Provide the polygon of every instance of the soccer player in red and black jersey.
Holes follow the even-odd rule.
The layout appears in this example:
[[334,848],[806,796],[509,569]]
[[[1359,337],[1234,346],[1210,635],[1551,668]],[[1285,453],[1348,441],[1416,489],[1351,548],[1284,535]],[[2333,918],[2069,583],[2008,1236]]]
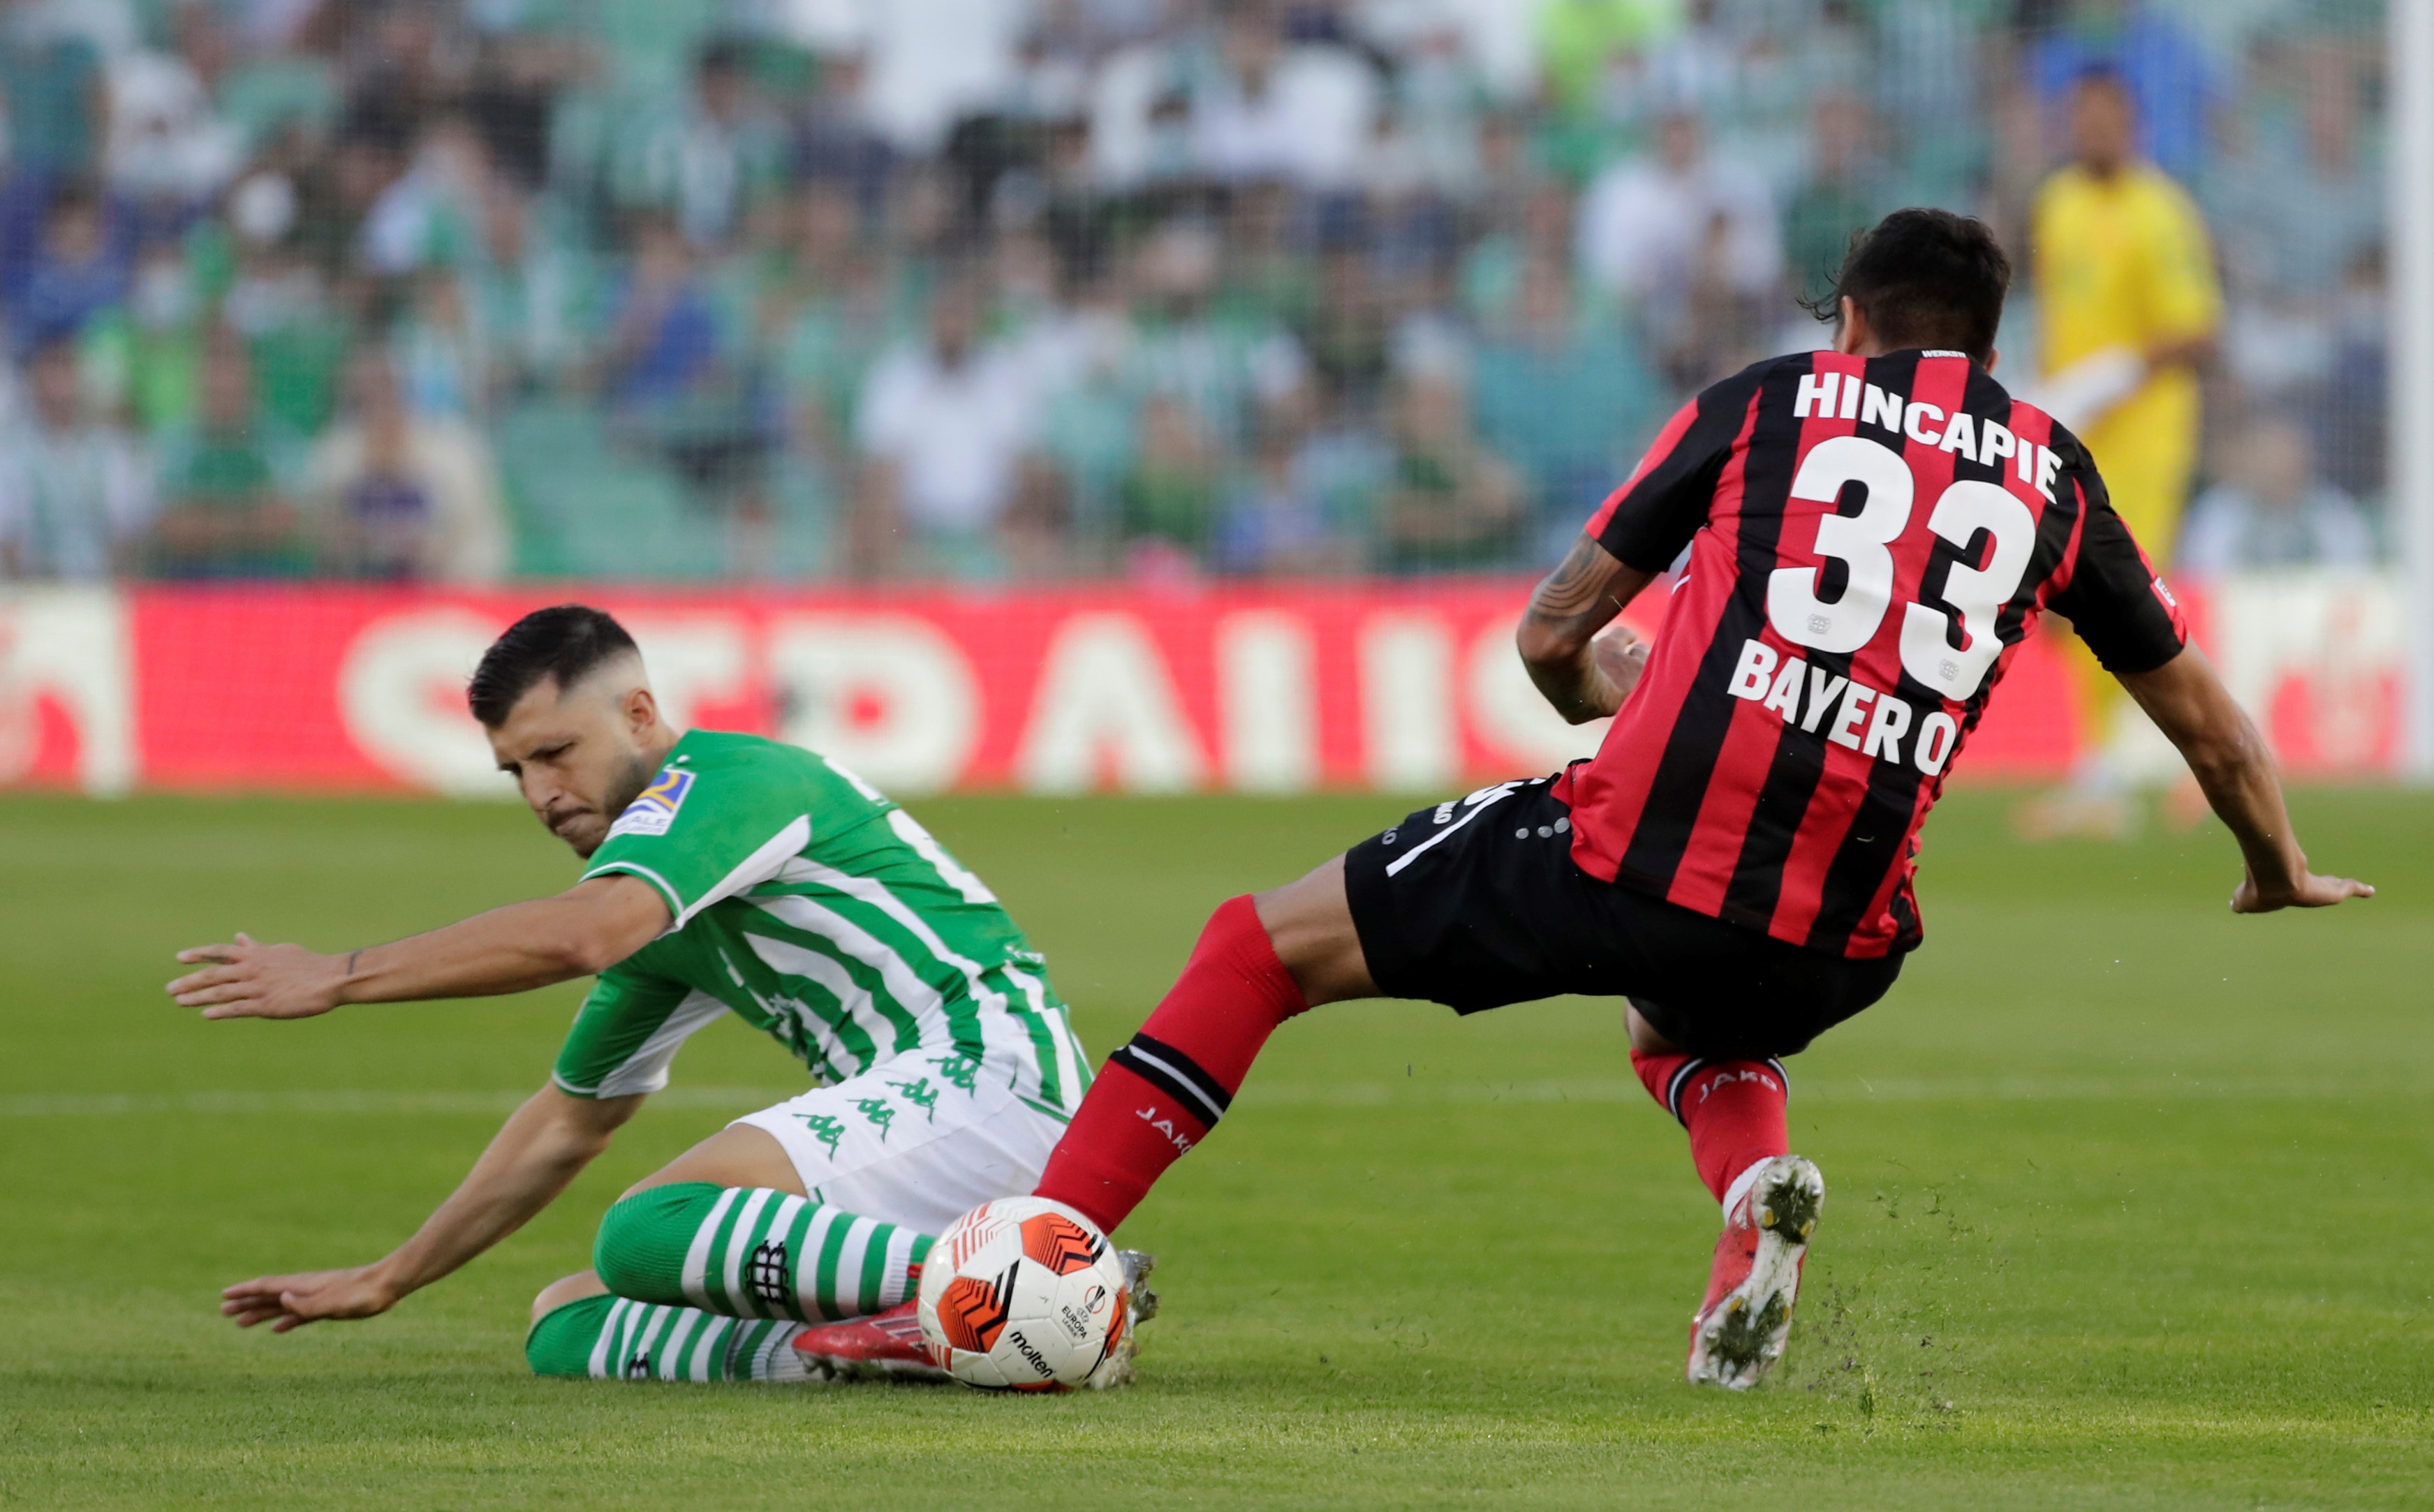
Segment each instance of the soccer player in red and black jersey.
[[[2076,437],[1997,383],[1993,345],[2011,270],[1984,226],[1938,211],[1894,213],[1856,243],[1821,314],[1837,322],[1833,349],[1765,361],[1708,389],[1674,416],[1530,603],[1518,650],[1542,693],[1575,723],[1616,715],[1598,756],[1551,778],[1498,784],[1418,812],[1289,885],[1219,907],[1174,989],[1091,1088],[1037,1187],[1112,1231],[1174,1161],[1212,1130],[1272,1029],[1312,1005],[1381,995],[1433,1000],[1466,1012],[1567,993],[1625,996],[1634,1065],[1653,1096],[1687,1127],[1695,1167],[1724,1213],[1708,1289],[1691,1328],[1689,1379],[1745,1388],[1779,1359],[1824,1184],[1815,1165],[1789,1151],[1783,1058],[1882,997],[1924,933],[1912,886],[1916,835],[2017,648],[2042,612],[2061,614],[2176,744],[2247,863],[2230,904],[2240,913],[2338,904],[2373,889],[2308,871],[2262,740],[2187,636],[2179,609],[2110,505],[2096,466]],[[1684,565],[1653,643],[1639,643],[1610,621],[1680,559]]]

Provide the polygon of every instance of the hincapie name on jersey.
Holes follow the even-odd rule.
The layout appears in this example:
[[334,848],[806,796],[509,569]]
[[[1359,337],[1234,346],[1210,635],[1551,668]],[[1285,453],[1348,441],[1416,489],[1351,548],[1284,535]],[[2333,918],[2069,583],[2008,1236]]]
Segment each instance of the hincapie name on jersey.
[[2007,458],[2022,484],[2033,485],[2049,503],[2064,465],[2060,455],[2043,443],[2025,443],[2003,422],[1918,399],[1910,399],[1852,376],[1831,372],[1801,374],[1796,383],[1792,417],[1852,420],[1894,432],[1916,443],[1974,460],[1982,467]]
[[1939,707],[1919,720],[1910,702],[1796,656],[1787,658],[1755,637],[1743,641],[1726,692],[1778,714],[1784,722],[1876,759],[1898,762],[1908,759],[1928,776],[1940,774],[1959,740],[1959,722]]

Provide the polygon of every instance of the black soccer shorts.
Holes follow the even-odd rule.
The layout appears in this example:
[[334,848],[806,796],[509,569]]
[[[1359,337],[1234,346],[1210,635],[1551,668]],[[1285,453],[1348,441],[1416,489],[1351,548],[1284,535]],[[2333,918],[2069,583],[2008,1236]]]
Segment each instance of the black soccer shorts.
[[1877,1002],[1901,970],[1902,955],[1858,960],[1807,949],[1592,876],[1572,861],[1569,810],[1542,779],[1493,786],[1420,811],[1348,851],[1345,868],[1349,905],[1372,977],[1386,995],[1439,1002],[1465,1013],[1566,994],[1626,997],[1661,1034],[1685,1051],[1713,1058],[1761,1058],[1797,1053],[1818,1034]]

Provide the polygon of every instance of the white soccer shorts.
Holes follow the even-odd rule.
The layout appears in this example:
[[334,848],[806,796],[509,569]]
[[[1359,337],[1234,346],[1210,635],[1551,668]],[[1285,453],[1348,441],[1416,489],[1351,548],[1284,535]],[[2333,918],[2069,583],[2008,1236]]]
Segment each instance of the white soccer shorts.
[[972,1060],[945,1047],[908,1051],[832,1086],[820,1088],[734,1121],[768,1132],[787,1150],[808,1197],[852,1213],[933,1234],[984,1201],[1031,1192],[1066,1126],[1064,1119],[1014,1092],[1012,1064]]

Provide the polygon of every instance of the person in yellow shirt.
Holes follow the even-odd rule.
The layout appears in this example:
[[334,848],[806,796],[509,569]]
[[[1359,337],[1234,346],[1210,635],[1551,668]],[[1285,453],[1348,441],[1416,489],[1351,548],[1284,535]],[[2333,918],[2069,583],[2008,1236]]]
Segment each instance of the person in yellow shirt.
[[[2045,181],[2033,207],[2031,231],[2046,377],[2031,398],[2084,441],[2106,481],[2113,505],[2154,562],[2169,561],[2201,442],[2201,393],[2197,367],[2213,355],[2222,305],[2209,239],[2198,208],[2181,185],[2135,152],[2135,105],[2119,75],[2094,71],[2078,80],[2069,102],[2073,160]],[[2073,640],[2085,738],[2095,752],[2070,788],[2024,808],[2020,827],[2033,838],[2068,833],[2123,834],[2137,817],[2102,753],[2124,709],[2118,688]]]

